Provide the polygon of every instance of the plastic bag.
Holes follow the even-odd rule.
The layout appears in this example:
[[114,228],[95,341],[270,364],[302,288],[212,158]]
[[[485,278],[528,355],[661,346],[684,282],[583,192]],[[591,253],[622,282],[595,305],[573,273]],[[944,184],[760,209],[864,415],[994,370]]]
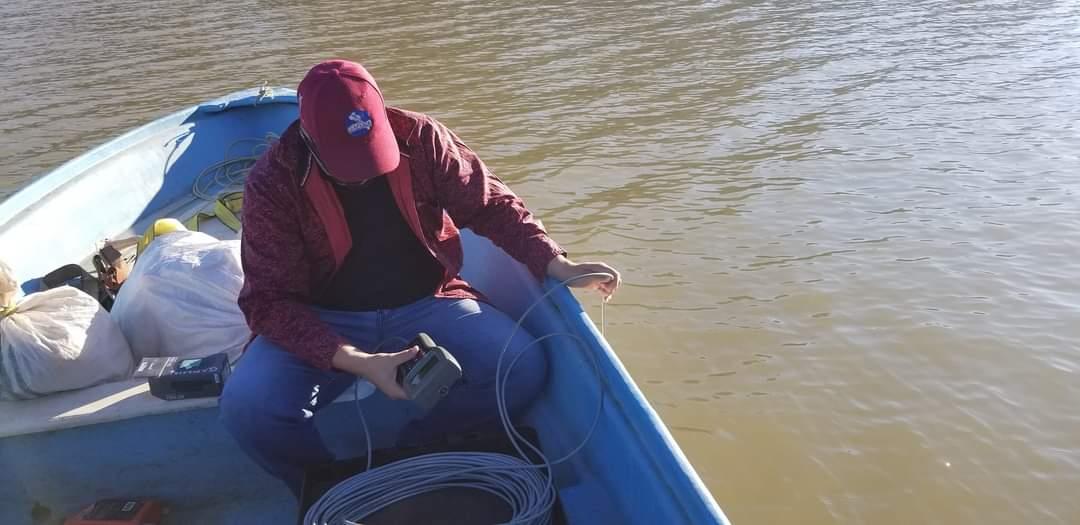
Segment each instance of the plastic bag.
[[8,400],[36,398],[51,393],[88,387],[101,383],[124,379],[130,374],[133,364],[131,350],[119,328],[95,298],[69,285],[26,296],[15,305],[9,305],[17,284],[7,266],[0,263],[0,297],[7,306],[0,321],[0,399]]
[[221,241],[200,232],[177,231],[155,239],[139,256],[133,270],[119,291],[111,312],[130,344],[136,358],[165,356],[174,357],[202,357],[225,351],[233,360],[237,357],[250,338],[250,331],[236,300],[243,284],[239,241]]
[[15,279],[12,270],[2,261],[0,261],[0,307],[8,306],[14,303],[14,299],[18,288],[18,283]]

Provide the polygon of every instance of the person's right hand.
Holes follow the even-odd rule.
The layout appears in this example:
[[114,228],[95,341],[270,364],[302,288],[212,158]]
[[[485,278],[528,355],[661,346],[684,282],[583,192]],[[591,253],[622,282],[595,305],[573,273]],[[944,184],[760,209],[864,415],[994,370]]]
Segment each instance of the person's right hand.
[[358,376],[372,383],[389,398],[400,400],[407,399],[407,394],[397,382],[397,367],[402,364],[414,358],[419,353],[419,348],[415,346],[395,353],[380,353],[370,354],[362,352],[354,347],[348,345],[340,347],[333,357],[332,363],[335,368]]

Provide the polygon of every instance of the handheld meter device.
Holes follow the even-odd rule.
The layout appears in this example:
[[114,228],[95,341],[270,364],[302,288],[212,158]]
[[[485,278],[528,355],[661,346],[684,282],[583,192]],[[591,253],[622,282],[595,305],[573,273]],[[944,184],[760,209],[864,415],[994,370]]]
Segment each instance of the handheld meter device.
[[406,348],[418,346],[420,351],[417,357],[397,367],[397,380],[411,400],[426,411],[431,409],[441,398],[447,395],[450,389],[462,376],[462,369],[454,357],[444,348],[436,345],[430,336],[425,333],[420,333]]

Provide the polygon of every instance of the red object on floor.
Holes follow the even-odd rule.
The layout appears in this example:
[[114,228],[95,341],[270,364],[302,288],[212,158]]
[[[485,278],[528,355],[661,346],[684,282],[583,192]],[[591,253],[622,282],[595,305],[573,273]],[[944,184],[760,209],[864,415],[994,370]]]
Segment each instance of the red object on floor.
[[64,525],[158,525],[162,521],[163,507],[160,502],[148,499],[132,498],[134,499],[110,499],[100,501],[64,521]]

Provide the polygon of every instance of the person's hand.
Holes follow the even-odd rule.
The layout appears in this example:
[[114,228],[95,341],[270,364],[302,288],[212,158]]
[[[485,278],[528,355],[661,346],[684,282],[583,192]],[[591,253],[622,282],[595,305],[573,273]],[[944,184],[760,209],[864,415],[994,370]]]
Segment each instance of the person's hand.
[[580,276],[595,273],[607,274],[575,279],[568,283],[569,286],[596,290],[604,296],[604,300],[609,301],[621,283],[621,276],[615,269],[603,262],[595,262],[575,263],[560,255],[553,259],[548,265],[547,270],[548,275],[561,282]]
[[354,347],[345,345],[339,348],[332,358],[332,363],[335,368],[358,376],[370,382],[391,399],[403,400],[407,398],[407,394],[397,382],[397,367],[417,356],[420,349],[416,346],[394,353],[382,353],[368,354],[360,351]]

